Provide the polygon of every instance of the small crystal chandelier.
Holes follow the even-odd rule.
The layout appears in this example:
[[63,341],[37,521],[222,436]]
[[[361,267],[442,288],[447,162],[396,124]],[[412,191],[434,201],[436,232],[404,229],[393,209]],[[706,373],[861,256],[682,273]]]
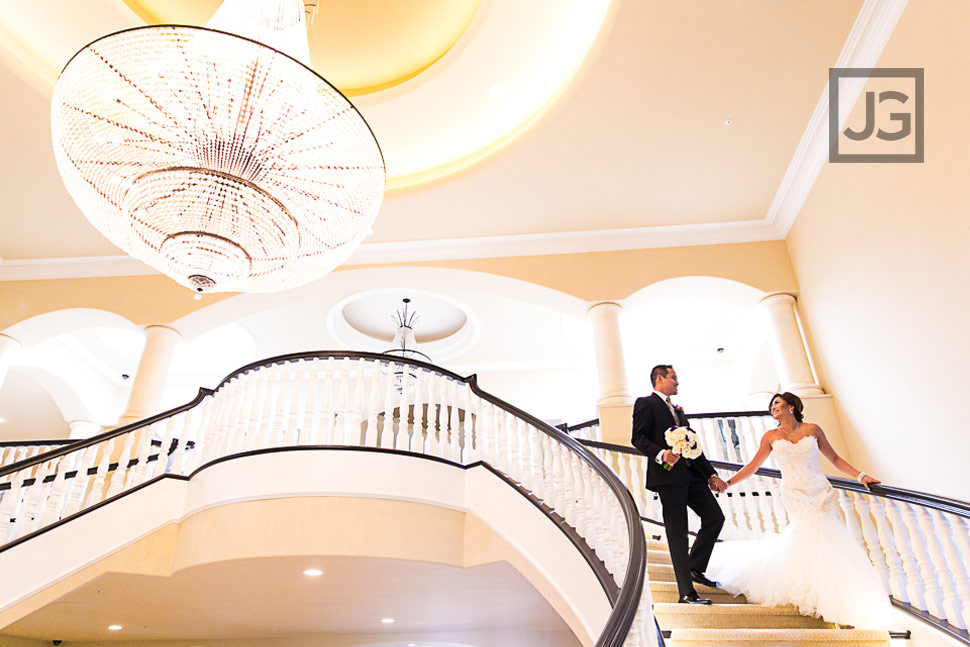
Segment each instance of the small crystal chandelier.
[[268,292],[297,286],[319,277],[343,262],[369,232],[382,202],[385,183],[384,162],[375,137],[358,111],[344,96],[310,68],[303,2],[294,0],[226,0],[205,27],[166,25],[128,29],[100,38],[76,53],[59,76],[52,96],[52,131],[55,159],[68,191],[93,225],[122,250],[199,293],[225,291]]
[[[409,298],[403,298],[404,307],[396,311],[392,317],[398,325],[392,344],[393,348],[382,353],[395,356],[408,360],[431,363],[431,358],[426,354],[415,349],[416,342],[413,330],[413,326],[419,318],[416,312],[408,313]],[[415,384],[418,376],[417,370],[405,365],[394,372],[395,383],[398,391],[402,393],[405,379],[405,371],[407,374],[407,383],[411,388]]]

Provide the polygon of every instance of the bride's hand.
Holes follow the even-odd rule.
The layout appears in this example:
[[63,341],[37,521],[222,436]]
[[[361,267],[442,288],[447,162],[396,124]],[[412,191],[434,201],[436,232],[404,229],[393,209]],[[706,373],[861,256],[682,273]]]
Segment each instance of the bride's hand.
[[879,484],[882,482],[867,474],[863,474],[862,479],[861,477],[860,483],[868,490],[870,485],[875,484]]

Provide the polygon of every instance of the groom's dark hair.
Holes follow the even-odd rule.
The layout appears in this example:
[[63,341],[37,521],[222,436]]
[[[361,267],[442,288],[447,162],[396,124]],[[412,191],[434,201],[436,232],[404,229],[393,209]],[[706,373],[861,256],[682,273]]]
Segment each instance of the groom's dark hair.
[[668,370],[673,368],[672,365],[657,365],[651,370],[650,377],[652,386],[655,386],[657,381],[661,377],[666,377]]

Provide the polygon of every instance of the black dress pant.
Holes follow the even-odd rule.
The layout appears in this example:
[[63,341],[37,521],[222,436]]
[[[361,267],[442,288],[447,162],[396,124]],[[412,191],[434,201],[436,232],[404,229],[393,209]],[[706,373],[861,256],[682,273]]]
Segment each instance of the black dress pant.
[[[662,504],[663,518],[667,540],[680,597],[695,591],[690,573],[691,570],[703,573],[707,568],[715,543],[724,523],[724,516],[716,499],[705,481],[700,476],[691,475],[691,480],[688,486],[655,486]],[[701,526],[693,544],[688,551],[688,528],[687,511],[688,506],[701,518]]]

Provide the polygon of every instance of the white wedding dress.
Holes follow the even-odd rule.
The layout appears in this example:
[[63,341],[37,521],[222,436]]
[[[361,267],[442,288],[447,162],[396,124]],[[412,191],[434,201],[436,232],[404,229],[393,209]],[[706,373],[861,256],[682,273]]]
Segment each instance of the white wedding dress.
[[822,617],[825,621],[867,629],[888,629],[890,606],[887,595],[863,548],[853,540],[845,526],[838,506],[838,495],[821,471],[817,440],[812,436],[805,436],[795,443],[780,438],[773,443],[772,452],[782,473],[781,486],[782,500],[788,512],[791,524],[782,532],[757,541],[727,541],[716,544],[706,575],[734,595],[744,594],[749,602],[768,606],[795,605],[802,614]]

